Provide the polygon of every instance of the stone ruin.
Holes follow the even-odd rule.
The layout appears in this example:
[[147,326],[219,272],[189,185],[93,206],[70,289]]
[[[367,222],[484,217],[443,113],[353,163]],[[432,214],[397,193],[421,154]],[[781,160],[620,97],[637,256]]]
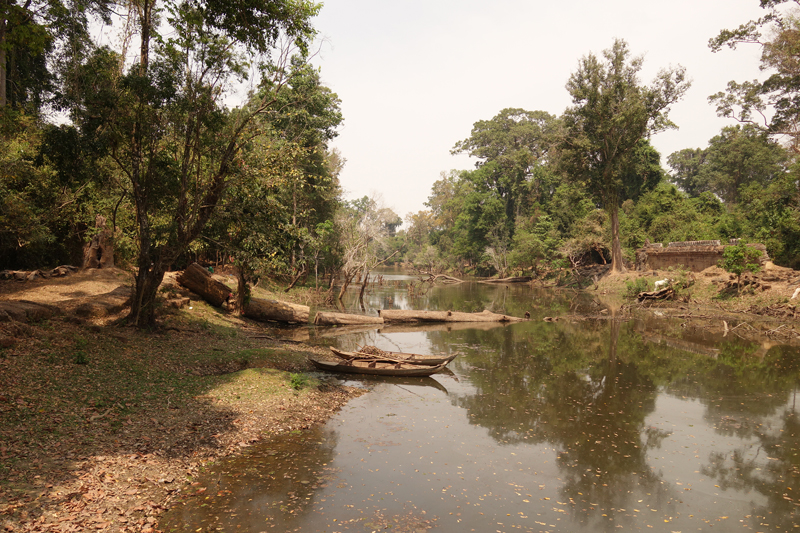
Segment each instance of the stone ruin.
[[[675,268],[683,267],[693,272],[699,272],[713,266],[717,266],[725,247],[738,244],[739,239],[731,239],[728,244],[723,245],[720,240],[711,240],[671,242],[665,247],[660,243],[647,243],[641,248],[636,251],[636,270],[663,270],[671,267]],[[762,264],[769,260],[765,245],[759,243],[747,244],[761,251],[762,255],[760,260]]]

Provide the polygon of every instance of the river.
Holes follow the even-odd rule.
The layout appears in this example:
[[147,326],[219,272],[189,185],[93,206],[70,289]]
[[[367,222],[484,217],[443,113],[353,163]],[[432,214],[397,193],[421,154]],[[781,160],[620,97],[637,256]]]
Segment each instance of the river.
[[428,378],[398,380],[327,377],[346,384],[369,387],[372,392],[352,401],[323,427],[285,435],[211,467],[197,482],[207,489],[202,497],[189,498],[169,512],[162,523],[167,531],[441,531],[445,532],[582,531],[800,531],[800,422],[796,408],[800,355],[798,348],[745,340],[733,333],[724,337],[654,314],[620,320],[589,292],[559,292],[532,288],[526,284],[500,286],[472,283],[428,289],[399,272],[384,271],[382,285],[371,288],[360,305],[353,296],[349,311],[375,314],[377,309],[449,309],[473,312],[485,309],[517,316],[530,312],[531,321],[505,325],[356,328],[349,334],[329,336],[322,330],[311,332],[319,343],[351,349],[368,344],[387,350],[423,353],[459,353],[447,372]]

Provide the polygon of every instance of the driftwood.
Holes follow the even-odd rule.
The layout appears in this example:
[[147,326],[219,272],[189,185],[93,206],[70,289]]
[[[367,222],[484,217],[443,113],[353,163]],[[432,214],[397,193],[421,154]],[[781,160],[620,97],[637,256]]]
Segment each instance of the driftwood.
[[646,300],[659,300],[672,299],[675,293],[673,287],[666,287],[666,288],[654,291],[644,292],[639,293],[637,298],[640,303]]
[[315,313],[314,324],[320,326],[377,324],[384,324],[384,319],[380,317],[352,314],[329,312],[320,312]]
[[463,280],[450,276],[442,274],[435,275],[431,273],[425,272],[421,272],[421,274],[425,274],[429,276],[429,279],[420,280],[429,283],[435,283],[436,281],[440,281],[444,283],[452,283],[454,284],[463,283]]
[[510,283],[526,283],[532,280],[532,276],[519,276],[515,277],[510,277],[499,279],[491,279],[481,280],[480,283],[495,283],[499,284]]
[[310,308],[304,305],[296,304],[274,300],[270,300],[255,298],[251,298],[244,308],[244,315],[249,318],[260,321],[273,321],[306,324],[309,319]]
[[209,303],[217,307],[222,307],[225,302],[229,301],[232,295],[232,290],[225,284],[214,279],[209,271],[196,263],[192,263],[176,279],[182,285],[200,296]]
[[493,313],[487,310],[479,313],[469,313],[449,311],[426,311],[404,310],[380,310],[379,314],[387,323],[408,322],[515,322],[522,321],[522,318]]

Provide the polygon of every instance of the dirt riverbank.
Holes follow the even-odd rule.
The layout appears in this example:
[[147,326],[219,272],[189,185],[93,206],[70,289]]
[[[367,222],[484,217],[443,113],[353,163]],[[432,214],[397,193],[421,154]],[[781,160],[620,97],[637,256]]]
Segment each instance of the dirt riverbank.
[[[29,282],[0,281],[0,303],[12,312],[0,315],[0,531],[52,532],[81,531],[158,531],[158,518],[180,492],[190,489],[192,476],[206,464],[282,432],[299,431],[325,421],[349,399],[364,392],[306,379],[302,372],[311,369],[305,357],[322,350],[302,344],[285,344],[274,338],[266,327],[225,314],[193,298],[189,307],[165,310],[161,331],[152,335],[114,324],[126,312],[108,295],[130,283],[130,275],[119,270],[76,273],[62,278]],[[27,309],[31,319],[23,321],[13,319],[20,308]],[[168,277],[165,292],[176,290]],[[14,307],[9,303],[23,300],[25,304]]]

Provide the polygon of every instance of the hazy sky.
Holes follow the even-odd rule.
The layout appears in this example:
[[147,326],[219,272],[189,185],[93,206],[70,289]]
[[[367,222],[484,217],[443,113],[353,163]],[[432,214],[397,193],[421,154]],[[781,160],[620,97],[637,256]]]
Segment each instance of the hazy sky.
[[474,168],[474,159],[449,155],[454,143],[468,137],[475,121],[492,119],[503,108],[514,107],[560,115],[571,102],[564,85],[581,57],[591,52],[599,55],[618,38],[626,39],[633,54],[645,56],[641,79],[648,84],[663,67],[683,65],[694,83],[684,99],[673,107],[671,118],[681,128],[654,136],[653,145],[662,153],[662,165],[671,152],[688,147],[702,147],[729,122],[718,118],[707,97],[725,88],[728,81],[757,78],[759,49],[751,44],[713,54],[706,43],[723,28],[732,28],[764,14],[757,0],[567,0],[562,2],[534,0],[326,0],[315,25],[324,41],[314,63],[321,67],[322,81],[341,98],[344,124],[333,143],[347,160],[340,179],[348,200],[376,193],[401,217],[421,210],[442,170]]

